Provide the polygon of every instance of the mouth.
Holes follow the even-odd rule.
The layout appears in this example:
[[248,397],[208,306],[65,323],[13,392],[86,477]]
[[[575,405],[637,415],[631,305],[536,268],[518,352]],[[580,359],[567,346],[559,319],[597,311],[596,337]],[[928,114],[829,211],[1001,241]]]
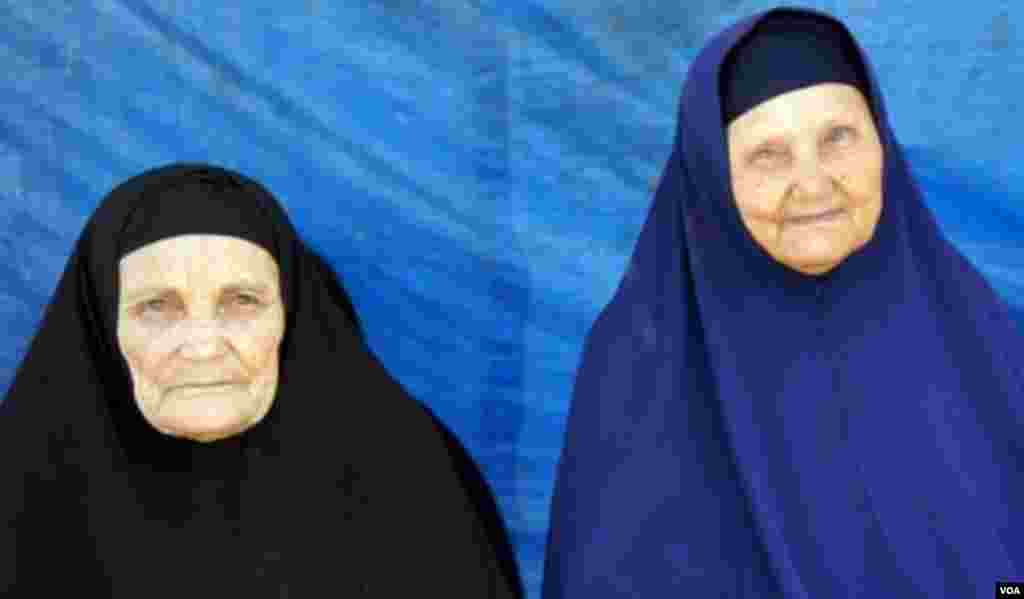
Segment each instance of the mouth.
[[196,393],[212,393],[232,391],[241,387],[241,383],[216,382],[214,383],[186,384],[173,386],[166,391],[169,393],[173,392]]
[[846,210],[842,208],[837,208],[816,214],[795,216],[786,218],[784,222],[788,225],[805,225],[823,223],[831,221],[842,215]]

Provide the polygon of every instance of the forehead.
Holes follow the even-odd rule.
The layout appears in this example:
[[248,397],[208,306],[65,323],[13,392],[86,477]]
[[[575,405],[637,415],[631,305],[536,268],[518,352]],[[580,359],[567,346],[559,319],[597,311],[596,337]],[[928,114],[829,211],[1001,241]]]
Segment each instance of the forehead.
[[151,243],[137,249],[121,258],[119,265],[121,285],[124,290],[153,285],[166,285],[180,287],[205,286],[216,286],[241,282],[250,282],[276,286],[278,279],[278,268],[275,260],[264,248],[250,241],[231,236],[202,234],[176,236]]
[[730,136],[761,137],[772,135],[796,133],[813,129],[836,120],[848,120],[873,123],[867,101],[859,89],[848,84],[832,83],[823,83],[781,94],[761,103],[735,119],[729,126]]

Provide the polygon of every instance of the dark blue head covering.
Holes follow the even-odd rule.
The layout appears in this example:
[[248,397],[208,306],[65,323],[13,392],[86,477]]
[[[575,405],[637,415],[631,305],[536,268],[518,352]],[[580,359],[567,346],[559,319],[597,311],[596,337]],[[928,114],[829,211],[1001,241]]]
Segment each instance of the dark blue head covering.
[[586,342],[576,381],[554,496],[544,587],[544,599],[633,597],[882,598],[921,596],[961,599],[988,596],[997,580],[1024,577],[1024,467],[1022,342],[1004,305],[973,267],[942,236],[916,187],[889,125],[878,86],[860,49],[856,53],[867,74],[869,97],[885,153],[883,213],[872,240],[825,277],[806,277],[772,260],[746,232],[732,198],[718,84],[723,59],[757,23],[783,12],[779,8],[741,22],[714,37],[693,63],[683,90],[674,146],[627,271],[612,301],[599,315]]

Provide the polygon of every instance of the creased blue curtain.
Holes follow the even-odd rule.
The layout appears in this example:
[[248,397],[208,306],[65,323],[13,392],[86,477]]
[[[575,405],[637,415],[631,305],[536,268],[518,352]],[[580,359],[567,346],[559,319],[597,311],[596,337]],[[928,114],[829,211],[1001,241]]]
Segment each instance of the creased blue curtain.
[[[620,278],[671,143],[678,91],[691,59],[708,35],[741,17],[774,5],[767,1],[569,0],[438,0],[431,2],[202,2],[198,0],[7,0],[0,3],[0,324],[0,393],[7,389],[80,228],[103,194],[119,181],[159,163],[184,160],[210,161],[240,170],[266,183],[288,208],[301,232],[338,270],[361,315],[370,344],[393,374],[462,439],[493,488],[512,536],[529,595],[537,598],[551,487],[582,337]],[[830,11],[849,23],[877,66],[897,134],[945,231],[1014,307],[1024,327],[1024,169],[1017,157],[1024,146],[1024,6],[1011,0],[952,3],[899,0],[823,0],[796,4]]]

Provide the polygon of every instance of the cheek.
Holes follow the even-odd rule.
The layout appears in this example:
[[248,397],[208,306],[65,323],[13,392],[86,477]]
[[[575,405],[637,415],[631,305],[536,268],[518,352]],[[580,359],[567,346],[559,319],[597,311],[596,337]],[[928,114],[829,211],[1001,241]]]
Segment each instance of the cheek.
[[170,354],[162,347],[160,331],[151,329],[136,323],[126,323],[118,328],[118,341],[120,349],[134,377],[141,378],[146,381],[159,383],[166,368]]
[[872,162],[858,161],[849,165],[840,178],[840,181],[847,193],[848,201],[852,204],[851,209],[858,232],[858,236],[865,239],[870,238],[880,218],[883,198],[882,179],[882,166]]
[[283,336],[283,323],[276,318],[265,318],[250,323],[243,329],[238,331],[231,336],[231,342],[248,372],[256,374],[274,366],[277,358],[277,351]]
[[880,157],[872,155],[853,156],[835,166],[835,177],[859,204],[880,204],[882,193],[882,173],[883,167]]
[[771,219],[777,214],[784,194],[785,184],[771,177],[750,175],[738,177],[733,180],[732,188],[737,208],[745,221],[752,220]]

